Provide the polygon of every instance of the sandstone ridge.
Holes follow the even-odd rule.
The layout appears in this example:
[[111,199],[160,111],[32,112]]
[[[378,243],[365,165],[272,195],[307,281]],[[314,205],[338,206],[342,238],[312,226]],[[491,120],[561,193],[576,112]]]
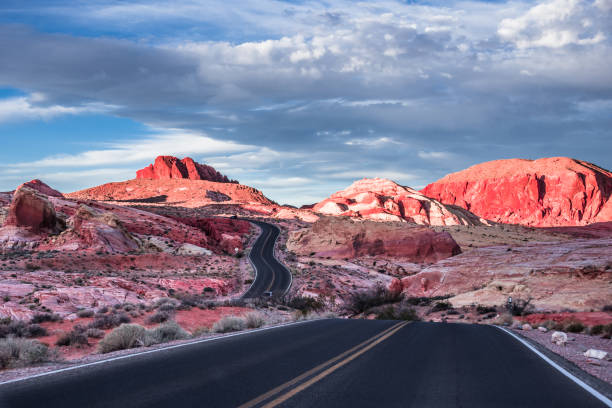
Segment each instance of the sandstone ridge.
[[481,217],[497,222],[542,227],[587,225],[592,223],[612,221],[612,173],[588,162],[562,157],[554,157],[535,160],[514,159],[493,161],[479,164],[462,171],[450,174],[424,188],[421,193],[445,204],[460,206]]
[[445,205],[420,193],[414,189],[400,185],[390,180],[377,178],[368,179],[366,178],[355,182],[344,190],[334,193],[331,197],[316,204],[313,208],[315,212],[327,215],[349,216],[371,220],[386,221],[406,221],[424,225],[478,225],[489,224],[486,220],[480,218],[460,207]]

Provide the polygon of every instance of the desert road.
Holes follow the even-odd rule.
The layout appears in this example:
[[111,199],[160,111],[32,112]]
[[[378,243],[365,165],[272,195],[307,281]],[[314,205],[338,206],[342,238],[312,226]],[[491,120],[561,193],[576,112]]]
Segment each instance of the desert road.
[[552,367],[509,335],[492,326],[438,323],[328,319],[301,323],[167,349],[0,385],[0,406],[8,408],[27,407],[174,407],[516,407],[601,407],[605,405]]
[[252,285],[242,297],[245,298],[253,298],[261,296],[267,292],[271,292],[275,295],[285,295],[291,284],[291,274],[282,264],[278,262],[274,256],[274,246],[280,230],[275,226],[264,222],[249,220],[248,221],[260,227],[262,231],[258,238],[251,249],[249,256],[250,260],[257,272],[256,277]]

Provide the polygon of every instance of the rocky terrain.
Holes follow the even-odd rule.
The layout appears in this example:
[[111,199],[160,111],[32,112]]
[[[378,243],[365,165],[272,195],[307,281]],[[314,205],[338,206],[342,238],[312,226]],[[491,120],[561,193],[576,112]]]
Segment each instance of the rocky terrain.
[[404,221],[424,225],[479,225],[488,224],[487,221],[459,207],[443,204],[422,194],[415,190],[408,187],[401,186],[391,180],[374,178],[375,179],[364,179],[357,181],[344,190],[334,193],[330,197],[314,205],[313,210],[318,213],[328,215],[349,216],[372,220],[389,221]]
[[421,193],[445,204],[460,206],[479,216],[496,222],[543,227],[584,225],[612,220],[612,173],[593,164],[564,157],[530,160],[516,159],[492,161],[476,165],[465,170],[450,174],[424,188]]
[[[57,314],[62,321],[43,322],[48,333],[40,339],[52,343],[72,328],[92,324],[102,309],[115,316],[124,312],[134,322],[153,328],[155,316],[163,311],[191,332],[200,325],[209,326],[226,312],[215,312],[215,306],[239,296],[252,283],[253,271],[245,256],[259,231],[237,217],[254,218],[277,224],[281,230],[275,255],[291,269],[294,281],[288,297],[278,307],[288,310],[285,303],[306,297],[323,308],[340,314],[376,318],[382,309],[347,313],[356,295],[381,288],[396,301],[403,298],[420,317],[432,320],[494,322],[510,297],[529,306],[529,313],[553,321],[556,313],[564,319],[582,319],[590,325],[611,323],[612,263],[612,218],[610,211],[610,173],[587,163],[568,159],[510,160],[488,163],[446,177],[419,192],[384,179],[363,179],[311,207],[298,209],[277,204],[256,189],[241,185],[208,166],[186,159],[160,155],[152,165],[138,171],[135,179],[107,184],[64,195],[37,179],[23,184],[13,191],[0,194],[0,322],[13,328],[42,314]],[[90,340],[87,347],[61,349],[65,356],[80,356],[95,351],[96,340]],[[249,311],[228,308],[227,313],[241,314]]]

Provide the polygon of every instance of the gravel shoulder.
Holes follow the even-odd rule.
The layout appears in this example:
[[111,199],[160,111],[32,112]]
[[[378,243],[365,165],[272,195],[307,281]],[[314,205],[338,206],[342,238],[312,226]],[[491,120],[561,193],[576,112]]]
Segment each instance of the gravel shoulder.
[[[567,333],[569,342],[564,346],[559,346],[551,342],[551,331],[544,333],[537,330],[513,330],[514,333],[520,336],[553,361],[590,386],[612,400],[612,340],[590,335]],[[589,349],[598,349],[608,352],[608,356],[602,360],[588,359],[582,354]]]

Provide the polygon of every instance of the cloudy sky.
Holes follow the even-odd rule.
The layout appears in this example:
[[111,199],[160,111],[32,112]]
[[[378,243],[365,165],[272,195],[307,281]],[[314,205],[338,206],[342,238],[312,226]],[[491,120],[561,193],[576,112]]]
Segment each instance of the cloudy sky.
[[300,204],[314,202],[362,177],[385,177],[418,189],[449,172],[491,159],[571,156],[612,169],[612,0],[492,1],[374,1],[182,0],[168,1],[70,0],[1,0],[0,11],[0,190],[9,190],[24,181],[36,177],[65,192],[108,182],[133,178],[135,170],[151,162],[158,154],[187,155],[212,165],[230,177],[263,190],[266,195],[282,203]]

